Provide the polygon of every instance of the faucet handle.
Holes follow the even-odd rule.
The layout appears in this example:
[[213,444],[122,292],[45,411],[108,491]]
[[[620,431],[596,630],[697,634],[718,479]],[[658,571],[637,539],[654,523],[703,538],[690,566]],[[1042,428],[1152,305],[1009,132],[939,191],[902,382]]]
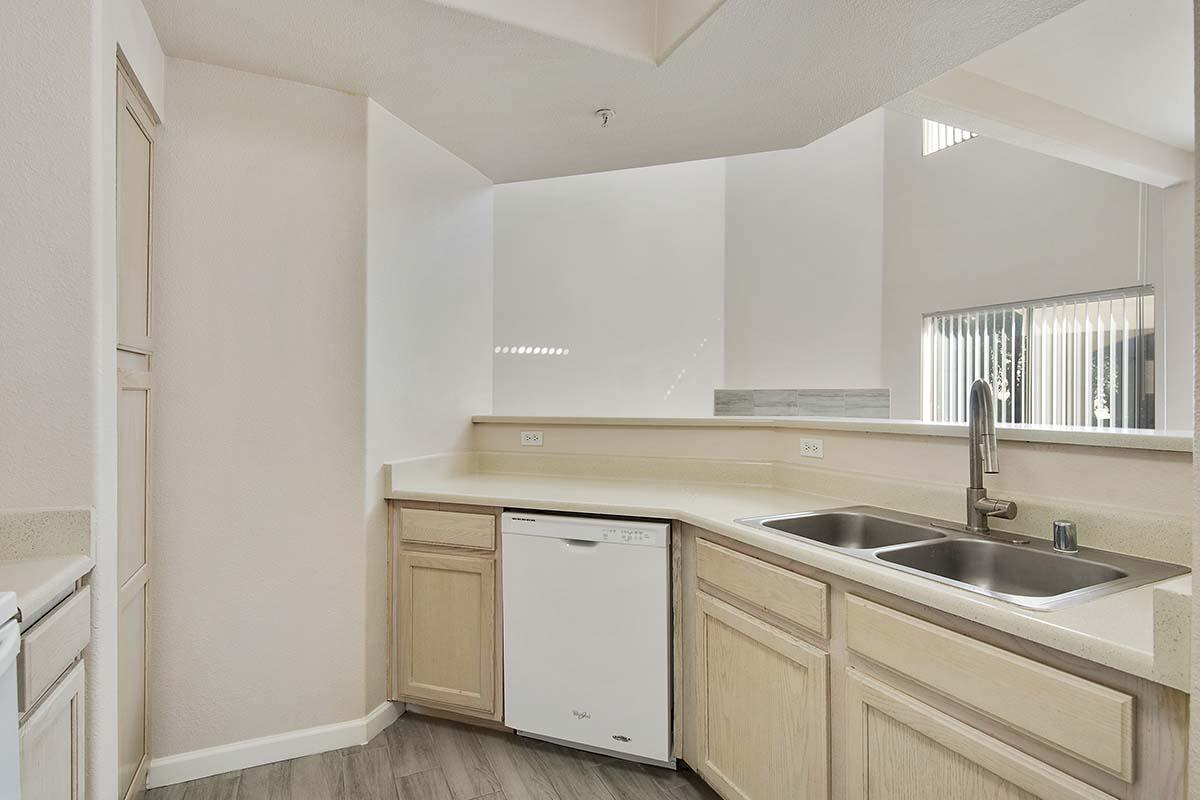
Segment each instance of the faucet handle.
[[1061,552],[1068,553],[1074,553],[1078,552],[1077,543],[1077,526],[1073,521],[1065,520],[1056,520],[1053,524],[1053,533],[1054,549]]

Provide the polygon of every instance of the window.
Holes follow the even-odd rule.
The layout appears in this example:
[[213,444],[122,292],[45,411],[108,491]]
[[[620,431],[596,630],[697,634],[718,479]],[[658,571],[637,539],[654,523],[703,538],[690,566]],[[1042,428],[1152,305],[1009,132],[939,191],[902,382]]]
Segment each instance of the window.
[[977,379],[985,379],[993,386],[997,422],[1105,428],[1154,428],[1154,289],[1152,285],[924,314],[922,341],[922,416],[925,421],[966,423],[968,387]]
[[926,119],[923,122],[922,145],[922,155],[927,156],[975,137],[977,133]]

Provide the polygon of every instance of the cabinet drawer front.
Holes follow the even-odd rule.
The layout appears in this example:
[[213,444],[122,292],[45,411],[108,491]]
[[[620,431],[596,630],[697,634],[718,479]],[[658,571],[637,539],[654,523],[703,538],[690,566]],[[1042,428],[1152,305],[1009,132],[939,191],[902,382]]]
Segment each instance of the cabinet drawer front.
[[828,636],[828,616],[827,607],[828,587],[824,584],[752,557],[703,540],[697,540],[697,574],[700,579],[734,596],[792,622],[822,637]]
[[21,649],[17,662],[18,706],[20,714],[28,711],[71,665],[90,641],[90,587],[85,587],[70,597],[33,626],[22,637]]
[[1133,777],[1133,697],[863,599],[847,595],[847,645],[851,650],[909,677],[955,700],[1056,748],[1131,782]]
[[1112,800],[1116,799],[879,681],[867,677],[852,668],[846,671],[847,728],[846,789],[847,800],[865,800],[877,796],[913,798],[954,798],[960,800],[1037,797],[1043,800]]
[[404,508],[401,513],[400,538],[405,541],[486,550],[495,550],[495,519],[494,515]]

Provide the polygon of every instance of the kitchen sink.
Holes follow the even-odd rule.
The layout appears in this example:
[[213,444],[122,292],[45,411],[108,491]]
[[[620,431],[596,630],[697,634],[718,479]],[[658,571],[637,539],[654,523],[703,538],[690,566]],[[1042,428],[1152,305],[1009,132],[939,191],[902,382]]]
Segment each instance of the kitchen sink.
[[944,540],[921,547],[905,548],[877,554],[880,560],[1000,594],[1034,597],[1051,597],[1120,580],[1129,576],[1126,572],[1109,565],[1066,555],[1059,555],[1005,542],[958,538]]
[[876,516],[864,510],[851,509],[815,514],[795,515],[763,520],[762,525],[767,528],[834,547],[852,549],[871,549],[921,541],[944,538],[944,534],[934,530],[928,525],[917,524],[893,517]]
[[1056,551],[1051,541],[1005,532],[978,534],[967,531],[962,524],[867,506],[858,506],[825,511],[740,519],[743,524],[789,536],[876,564],[1036,610],[1054,610],[1189,572],[1186,567],[1081,546],[1076,553]]

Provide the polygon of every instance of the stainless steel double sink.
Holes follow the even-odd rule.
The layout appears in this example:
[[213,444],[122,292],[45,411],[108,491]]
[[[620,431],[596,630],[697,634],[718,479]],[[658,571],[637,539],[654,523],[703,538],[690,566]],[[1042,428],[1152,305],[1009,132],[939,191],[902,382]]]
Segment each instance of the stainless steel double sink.
[[1083,547],[1075,553],[1057,552],[1050,541],[997,531],[984,535],[970,533],[955,523],[867,506],[859,506],[824,511],[750,518],[738,522],[789,536],[868,561],[1035,610],[1054,610],[1189,572],[1186,567]]

